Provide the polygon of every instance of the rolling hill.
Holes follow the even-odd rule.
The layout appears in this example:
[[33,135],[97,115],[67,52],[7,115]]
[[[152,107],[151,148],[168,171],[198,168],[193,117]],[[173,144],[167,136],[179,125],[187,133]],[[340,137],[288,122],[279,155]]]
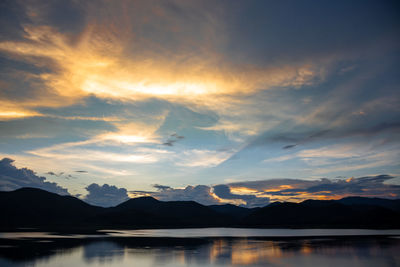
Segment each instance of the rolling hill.
[[94,206],[72,196],[62,196],[39,189],[33,188],[23,188],[10,192],[0,192],[0,208],[1,212],[0,229],[15,229],[25,227],[30,227],[42,229],[59,228],[86,228],[90,229],[113,228],[168,228],[191,227],[250,227],[273,228],[277,227],[304,228],[400,228],[400,200],[395,200],[372,198],[351,197],[338,200],[307,200],[300,203],[276,202],[262,208],[249,209],[228,204],[220,205],[205,206],[193,201],[160,201],[151,197],[144,197],[131,199],[114,207],[108,208]]

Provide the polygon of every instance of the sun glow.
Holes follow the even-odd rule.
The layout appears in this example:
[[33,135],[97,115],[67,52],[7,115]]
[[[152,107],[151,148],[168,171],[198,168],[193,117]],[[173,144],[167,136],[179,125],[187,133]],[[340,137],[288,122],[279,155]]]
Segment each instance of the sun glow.
[[89,77],[82,85],[82,89],[84,92],[91,93],[98,95],[117,97],[126,96],[124,97],[145,96],[178,96],[201,95],[213,92],[217,92],[216,85],[210,83],[206,84],[191,82],[183,82],[167,83],[163,84],[144,81],[133,81],[116,79],[112,77]]
[[248,65],[238,66],[222,64],[218,54],[213,51],[206,51],[202,54],[198,55],[179,53],[171,58],[162,54],[144,55],[129,50],[135,37],[131,35],[132,41],[121,37],[126,33],[110,29],[106,26],[89,23],[85,30],[75,39],[71,40],[70,36],[61,33],[49,26],[24,26],[25,40],[18,42],[0,42],[0,49],[33,64],[37,64],[37,58],[43,58],[42,63],[48,67],[49,71],[24,78],[38,86],[38,80],[42,89],[32,98],[17,102],[20,107],[31,109],[37,106],[66,106],[92,95],[103,98],[121,101],[135,101],[151,98],[158,98],[173,102],[203,105],[215,110],[226,110],[222,100],[226,97],[238,96],[278,86],[297,86],[308,83],[320,74],[310,65],[296,66],[281,66],[274,68],[265,68]]
[[123,143],[150,143],[155,141],[153,140],[152,140],[145,136],[129,135],[128,135],[109,134],[108,134],[101,137],[105,140],[111,140]]

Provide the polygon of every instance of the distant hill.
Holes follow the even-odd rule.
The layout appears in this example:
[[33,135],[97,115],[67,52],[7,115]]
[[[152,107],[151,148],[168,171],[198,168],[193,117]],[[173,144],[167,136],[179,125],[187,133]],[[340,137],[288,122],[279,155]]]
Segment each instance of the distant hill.
[[[314,228],[318,227],[325,228],[400,228],[400,214],[395,208],[399,200],[374,199],[362,198],[346,198],[339,200],[307,200],[300,203],[275,203],[258,210],[244,218],[243,222],[246,226],[257,227],[283,227],[306,228]],[[387,203],[387,207],[383,204]]]
[[115,207],[109,208],[104,208],[90,205],[83,201],[71,196],[62,196],[39,189],[35,188],[23,188],[9,192],[0,192],[0,210],[4,219],[0,220],[0,227],[6,228],[27,227],[51,227],[55,226],[64,227],[92,227],[96,228],[109,227],[122,227],[126,228],[149,227],[195,227],[218,226],[230,225],[229,218],[226,216],[215,211],[208,207],[192,201],[175,201],[163,202],[150,197],[144,197],[131,199]]
[[262,208],[250,209],[233,205],[219,205],[205,206],[193,201],[160,201],[151,197],[144,197],[131,199],[115,207],[107,208],[92,206],[81,200],[71,196],[62,196],[39,189],[33,188],[23,188],[9,192],[0,192],[1,229],[14,229],[22,227],[31,227],[43,229],[60,228],[64,229],[81,228],[95,229],[106,228],[167,228],[190,227],[226,227],[230,226],[271,228],[273,227],[310,228],[400,228],[400,215],[399,200],[395,200],[372,198],[352,197],[339,200],[307,200],[300,203],[276,202]]
[[4,227],[12,227],[16,226],[21,227],[29,227],[57,225],[64,225],[68,226],[72,223],[81,223],[85,218],[96,215],[104,210],[104,208],[90,205],[83,201],[71,196],[62,196],[39,189],[35,188],[23,188],[8,192],[0,192],[0,210],[2,219],[0,221],[0,225]]
[[210,208],[193,201],[159,201],[151,197],[141,197],[139,198],[131,199],[113,208],[108,209],[108,212],[98,215],[94,220],[100,221],[105,224],[130,226],[143,227],[190,227],[221,226],[229,224],[228,218],[225,215],[218,213]]
[[347,197],[337,201],[339,202],[339,203],[347,205],[369,205],[382,207],[396,211],[400,212],[400,199],[392,200],[388,199],[374,198],[354,197]]
[[221,214],[223,214],[229,216],[234,219],[242,219],[244,218],[259,208],[251,208],[253,209],[241,207],[235,205],[229,204],[225,204],[223,205],[211,205],[207,207],[209,207],[213,210]]

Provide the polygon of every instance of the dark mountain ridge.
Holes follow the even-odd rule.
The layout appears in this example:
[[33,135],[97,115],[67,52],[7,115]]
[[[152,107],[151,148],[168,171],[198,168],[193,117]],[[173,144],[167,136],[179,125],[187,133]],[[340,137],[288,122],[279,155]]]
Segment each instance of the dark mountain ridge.
[[251,227],[263,227],[267,228],[272,227],[307,228],[400,228],[399,200],[387,200],[387,208],[384,204],[387,199],[358,198],[354,202],[354,198],[345,198],[340,200],[306,200],[300,203],[292,203],[288,202],[271,204],[256,211],[245,218],[244,225]]
[[221,214],[223,214],[235,219],[242,219],[244,218],[256,210],[260,209],[258,208],[247,208],[234,205],[230,204],[226,204],[222,205],[211,205],[207,207],[209,207],[213,210]]
[[62,196],[39,189],[33,188],[23,188],[9,192],[0,192],[0,209],[1,213],[0,228],[5,229],[16,229],[22,227],[32,227],[41,229],[60,228],[86,228],[90,229],[113,228],[172,228],[195,227],[252,227],[273,228],[277,227],[302,228],[400,228],[400,200],[396,200],[373,198],[351,197],[335,200],[307,200],[300,203],[276,202],[262,208],[250,209],[229,204],[205,206],[193,201],[160,201],[151,197],[144,197],[131,199],[114,207],[108,208],[94,206],[72,196]]
[[112,208],[111,208],[90,220],[100,222],[104,224],[116,225],[115,224],[127,227],[133,226],[138,227],[190,227],[221,226],[227,224],[226,217],[222,214],[216,212],[210,208],[193,201],[160,201],[150,197],[142,197],[131,199]]
[[43,190],[34,188],[23,188],[8,192],[0,192],[0,211],[3,219],[0,222],[0,226],[44,226],[57,224],[58,225],[67,225],[73,222],[76,223],[80,223],[82,219],[102,212],[104,208],[91,205],[81,200],[71,196],[63,196]]

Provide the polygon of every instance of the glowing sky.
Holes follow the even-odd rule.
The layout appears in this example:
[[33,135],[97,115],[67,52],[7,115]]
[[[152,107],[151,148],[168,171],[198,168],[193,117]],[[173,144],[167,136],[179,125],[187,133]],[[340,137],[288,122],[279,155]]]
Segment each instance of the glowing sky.
[[[89,1],[0,1],[0,157],[14,159],[1,163],[14,172],[25,167],[74,194],[95,194],[97,185],[107,184],[132,196],[148,194],[167,199],[178,199],[183,193],[189,200],[201,191],[204,202],[260,203],[282,199],[270,192],[289,192],[291,201],[311,197],[324,199],[356,194],[361,195],[398,197],[400,168],[400,72],[400,7],[396,1]],[[335,187],[361,183],[363,177],[378,180],[378,191],[370,192],[371,184],[363,184],[358,191],[345,190],[332,194],[332,188],[311,192],[308,188],[329,184]],[[0,189],[13,188],[11,180],[3,175]]]

